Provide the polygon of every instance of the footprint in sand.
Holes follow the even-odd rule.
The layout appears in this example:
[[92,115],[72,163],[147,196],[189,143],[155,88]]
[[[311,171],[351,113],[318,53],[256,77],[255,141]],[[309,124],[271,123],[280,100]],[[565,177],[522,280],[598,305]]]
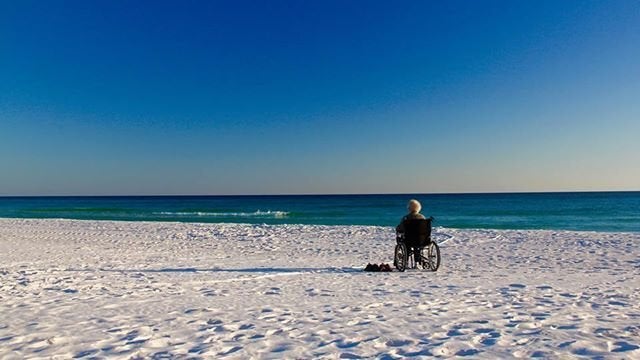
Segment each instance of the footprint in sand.
[[476,349],[462,349],[464,350],[460,350],[454,354],[457,356],[463,357],[467,356],[471,356],[476,355],[480,353],[480,351]]
[[281,344],[272,348],[271,351],[273,353],[277,353],[284,352],[290,349],[292,345],[288,344]]
[[494,331],[495,331],[495,329],[489,328],[479,328],[473,331],[478,334],[483,334],[490,333]]
[[151,355],[150,359],[155,360],[163,360],[174,359],[176,356],[172,353],[168,351],[159,351],[161,352],[157,352]]
[[483,328],[481,329],[477,329],[473,331],[481,335],[474,337],[474,342],[486,346],[492,346],[497,343],[501,336],[499,332],[494,329]]
[[255,328],[255,325],[250,323],[246,324],[244,324],[240,325],[239,330],[246,330],[250,329]]
[[242,347],[238,346],[234,346],[229,348],[228,348],[218,353],[218,355],[223,356],[229,355],[234,353],[240,350],[242,350]]
[[628,304],[624,302],[618,301],[609,301],[608,304],[614,306],[621,306],[625,307],[629,305]]
[[339,358],[342,359],[361,359],[362,357],[356,354],[350,353],[342,353]]
[[81,358],[85,357],[90,356],[97,353],[99,351],[95,349],[91,349],[89,350],[84,350],[77,353],[72,357],[75,359]]
[[271,288],[265,292],[263,293],[266,295],[280,295],[281,293],[281,289],[277,287],[273,287]]
[[205,344],[198,344],[195,346],[191,347],[188,351],[188,353],[193,354],[202,354],[208,350],[208,346]]
[[527,287],[525,286],[527,285],[515,283],[513,284],[509,284],[509,288],[510,287],[518,289],[522,289]]
[[578,296],[579,295],[568,293],[560,293],[559,295],[566,298],[577,298]]
[[451,329],[453,330],[449,330],[446,334],[448,337],[452,337],[464,335],[465,334],[458,330],[460,329]]
[[623,352],[631,351],[640,349],[640,346],[626,342],[627,341],[618,341],[613,343],[613,348],[609,351],[618,353]]
[[412,340],[398,339],[394,339],[387,341],[385,344],[390,347],[400,347],[412,344],[413,342]]
[[540,320],[544,320],[550,316],[550,314],[549,313],[541,312],[534,312],[530,314],[534,319],[540,321]]
[[336,343],[336,347],[343,349],[352,348],[358,346],[360,343],[360,341],[345,341],[343,338]]

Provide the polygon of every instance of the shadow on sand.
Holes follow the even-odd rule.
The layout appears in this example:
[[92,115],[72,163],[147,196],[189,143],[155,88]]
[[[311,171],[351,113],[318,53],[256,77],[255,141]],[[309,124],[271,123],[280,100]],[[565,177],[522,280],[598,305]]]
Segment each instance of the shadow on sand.
[[355,273],[364,271],[360,268],[346,267],[323,267],[313,268],[309,267],[305,268],[297,267],[290,268],[270,267],[240,268],[203,268],[186,267],[182,268],[170,268],[148,269],[107,269],[103,268],[93,269],[67,269],[64,271],[85,272],[92,272],[96,271],[130,273],[183,273],[214,272],[243,273],[263,273],[267,274],[272,273],[328,273],[332,274],[343,273]]

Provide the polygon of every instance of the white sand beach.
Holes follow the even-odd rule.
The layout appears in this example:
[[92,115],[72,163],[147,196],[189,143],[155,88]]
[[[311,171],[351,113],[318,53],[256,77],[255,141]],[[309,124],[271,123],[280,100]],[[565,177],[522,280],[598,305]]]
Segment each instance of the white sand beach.
[[494,358],[585,358],[640,359],[640,234],[554,231],[517,231],[436,229],[435,237],[441,244],[443,261],[439,272],[419,271],[372,273],[360,271],[369,262],[393,262],[394,230],[386,227],[342,226],[201,224],[57,220],[0,219],[0,359],[135,358],[153,359],[190,358],[287,358],[298,359],[335,358],[367,358],[390,359],[417,356]]

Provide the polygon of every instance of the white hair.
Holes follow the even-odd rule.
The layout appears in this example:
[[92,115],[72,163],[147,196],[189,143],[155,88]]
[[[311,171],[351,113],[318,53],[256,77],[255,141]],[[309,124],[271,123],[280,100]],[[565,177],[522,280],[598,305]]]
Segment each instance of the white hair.
[[407,207],[410,212],[416,212],[416,213],[421,211],[421,205],[419,201],[414,199],[411,199],[408,203]]

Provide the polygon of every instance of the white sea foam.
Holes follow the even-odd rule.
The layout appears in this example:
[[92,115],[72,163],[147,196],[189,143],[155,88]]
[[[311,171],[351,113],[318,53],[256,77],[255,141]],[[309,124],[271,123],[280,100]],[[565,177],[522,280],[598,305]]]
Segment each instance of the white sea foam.
[[367,262],[391,262],[395,240],[392,227],[293,225],[267,225],[15,219],[0,219],[0,359],[48,358],[186,358],[291,359],[472,357],[486,359],[521,358],[585,358],[640,359],[640,234],[555,231],[519,231],[435,229],[434,237],[441,243],[443,261],[438,273],[412,270],[402,273],[366,273],[361,270]]
[[154,215],[179,216],[209,217],[251,217],[274,218],[284,218],[288,216],[291,212],[281,211],[270,211],[272,210],[264,211],[258,210],[254,212],[185,212],[155,212]]

